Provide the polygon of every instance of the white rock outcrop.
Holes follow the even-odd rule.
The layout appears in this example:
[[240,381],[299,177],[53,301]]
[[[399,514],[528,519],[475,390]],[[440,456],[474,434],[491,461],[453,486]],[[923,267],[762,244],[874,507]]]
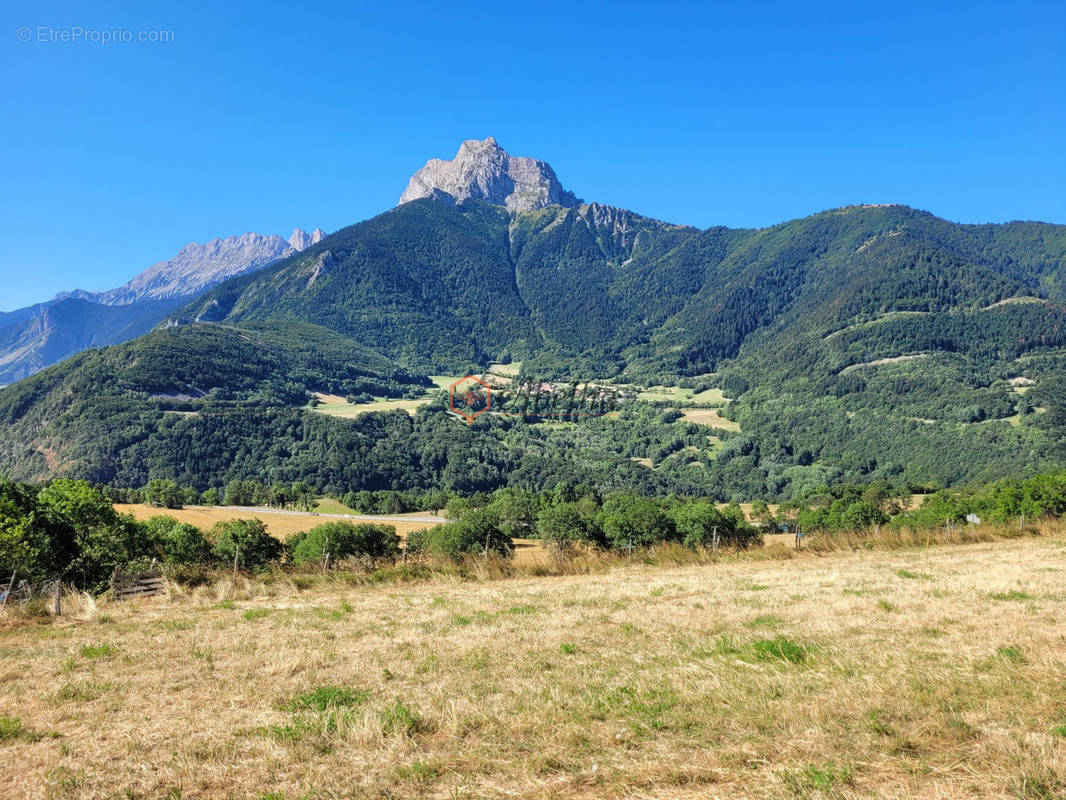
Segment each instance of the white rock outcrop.
[[575,207],[581,204],[581,200],[563,188],[554,171],[548,163],[532,158],[510,156],[491,136],[483,140],[468,140],[463,142],[454,160],[432,159],[412,177],[398,204],[445,193],[459,203],[474,198],[517,211],[531,211],[551,205]]
[[321,241],[325,234],[319,227],[309,233],[297,227],[288,240],[274,234],[267,235],[250,232],[242,235],[215,239],[202,244],[194,242],[183,247],[174,257],[153,265],[120,287],[102,292],[90,292],[82,290],[60,293],[56,300],[73,297],[109,305],[126,305],[145,298],[160,299],[195,295],[228,278],[254,271],[282,258],[289,256]]

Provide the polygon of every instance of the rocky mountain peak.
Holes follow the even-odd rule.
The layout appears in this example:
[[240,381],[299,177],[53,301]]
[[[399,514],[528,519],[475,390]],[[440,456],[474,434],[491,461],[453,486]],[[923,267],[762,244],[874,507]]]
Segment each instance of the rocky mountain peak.
[[423,168],[414,174],[400,199],[399,204],[444,193],[460,202],[473,198],[479,199],[517,211],[531,211],[551,205],[574,207],[581,204],[581,200],[563,188],[554,171],[546,162],[531,158],[511,156],[491,136],[483,140],[470,139],[463,142],[453,160],[430,159]]
[[327,234],[320,228],[316,227],[311,233],[309,233],[299,228],[295,228],[288,240],[288,244],[297,252],[304,250],[308,247],[318,243]]
[[79,290],[57,294],[56,300],[71,298],[83,299],[106,305],[125,305],[144,299],[162,299],[195,295],[228,278],[256,270],[285,257],[289,256],[321,241],[327,234],[317,226],[311,233],[299,228],[294,229],[288,240],[279,235],[248,232],[240,235],[214,239],[204,243],[192,242],[181,248],[174,257],[151,266],[122,286],[103,292],[90,292]]

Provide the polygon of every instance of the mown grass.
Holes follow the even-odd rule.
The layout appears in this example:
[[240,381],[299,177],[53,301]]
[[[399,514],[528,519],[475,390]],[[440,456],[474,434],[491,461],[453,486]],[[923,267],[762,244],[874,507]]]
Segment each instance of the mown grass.
[[150,601],[105,604],[91,623],[26,624],[0,629],[0,696],[4,697],[0,744],[16,769],[0,769],[3,796],[92,797],[619,798],[1061,797],[1066,790],[1066,649],[1060,625],[1066,608],[1060,573],[1041,569],[1062,559],[1065,538],[1058,534],[899,551],[856,547],[780,560],[749,554],[704,561],[666,549],[601,564],[581,555],[586,572],[531,576],[503,565],[432,567],[416,581],[373,581],[319,575],[302,588],[283,574],[202,586]]

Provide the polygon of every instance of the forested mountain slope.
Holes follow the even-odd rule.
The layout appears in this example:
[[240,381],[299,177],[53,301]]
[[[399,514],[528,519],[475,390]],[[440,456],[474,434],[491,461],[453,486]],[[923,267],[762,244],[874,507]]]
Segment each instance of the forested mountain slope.
[[[185,318],[237,321],[276,318],[306,319],[351,336],[414,368],[438,370],[457,361],[483,362],[505,353],[513,358],[580,357],[610,371],[620,364],[653,372],[700,374],[715,370],[720,361],[737,357],[749,337],[777,332],[777,338],[793,342],[810,328],[823,335],[893,312],[941,313],[971,310],[1025,297],[1062,302],[1061,279],[1066,270],[1066,227],[1028,223],[963,227],[902,206],[842,208],[761,230],[695,229],[673,226],[598,204],[515,213],[474,200],[458,206],[427,197],[325,238],[316,246],[265,271],[221,285],[180,313]],[[1018,319],[1039,317],[1037,331],[1058,324],[1051,304],[1020,311]],[[918,338],[939,335],[931,327]]]
[[[308,479],[321,489],[442,487],[465,491],[583,479],[597,485],[742,497],[781,497],[839,480],[947,485],[1056,468],[1066,463],[1066,226],[1030,222],[962,226],[904,206],[847,206],[756,231],[677,226],[593,202],[509,208],[432,189],[429,195],[342,230],[259,272],[230,279],[168,317],[171,327],[118,347],[87,353],[0,392],[0,471],[23,479],[68,474],[135,485],[151,477],[172,477],[202,488],[232,478]],[[494,361],[522,361],[522,376],[721,389],[721,416],[699,425],[668,400],[634,401],[618,419],[537,426],[485,414],[470,430],[457,425],[438,402],[412,418],[396,413],[338,421],[304,409],[310,391],[398,396],[428,383],[420,374],[461,374]]]
[[[224,414],[249,409],[275,409],[306,405],[309,391],[396,396],[421,389],[430,382],[396,367],[387,359],[325,329],[301,323],[272,323],[246,328],[204,324],[159,330],[122,345],[85,351],[0,392],[0,463],[5,473],[37,479],[53,474],[72,474],[106,482],[124,474],[136,475],[147,455],[136,447],[151,437],[207,410]],[[229,432],[233,442],[251,434],[257,441],[268,440],[275,432],[268,427],[251,431],[236,427]],[[175,451],[163,449],[156,457],[177,459]],[[185,467],[203,477],[204,466]]]
[[613,291],[619,271],[635,270],[699,232],[597,205],[565,210],[557,206],[514,216],[505,209],[474,200],[460,206],[429,197],[407,203],[387,213],[332,234],[308,250],[258,274],[227,282],[206,294],[182,312],[182,318],[233,322],[279,318],[303,319],[328,327],[393,356],[409,366],[437,372],[457,362],[481,363],[505,353],[520,359],[547,347],[577,354],[589,349],[613,351],[634,337],[621,322],[630,315],[637,296],[616,297]]

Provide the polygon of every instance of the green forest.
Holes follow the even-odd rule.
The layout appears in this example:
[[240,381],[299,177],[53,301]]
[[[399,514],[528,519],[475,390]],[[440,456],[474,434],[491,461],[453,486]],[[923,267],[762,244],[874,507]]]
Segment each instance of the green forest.
[[[820,486],[882,482],[907,489],[970,487],[1056,469],[1064,465],[1066,334],[1066,227],[1034,223],[961,226],[903,206],[841,208],[760,230],[692,229],[596,204],[519,213],[473,201],[456,206],[426,198],[340,231],[275,266],[225,282],[173,316],[170,324],[132,342],[82,353],[0,391],[0,476],[35,483],[64,476],[122,488],[168,479],[202,494],[241,481],[304,486],[319,494],[542,491],[563,483],[662,498],[672,493],[720,501],[791,501]],[[515,386],[569,380],[571,396],[511,393],[509,402],[465,425],[450,414],[439,391],[415,413],[380,411],[342,419],[315,412],[316,393],[370,401],[374,398],[427,398],[434,375],[479,374],[494,362],[521,363]],[[655,384],[694,395],[716,389],[720,399],[708,405],[639,391]],[[720,416],[698,421],[700,407],[713,407]]]

